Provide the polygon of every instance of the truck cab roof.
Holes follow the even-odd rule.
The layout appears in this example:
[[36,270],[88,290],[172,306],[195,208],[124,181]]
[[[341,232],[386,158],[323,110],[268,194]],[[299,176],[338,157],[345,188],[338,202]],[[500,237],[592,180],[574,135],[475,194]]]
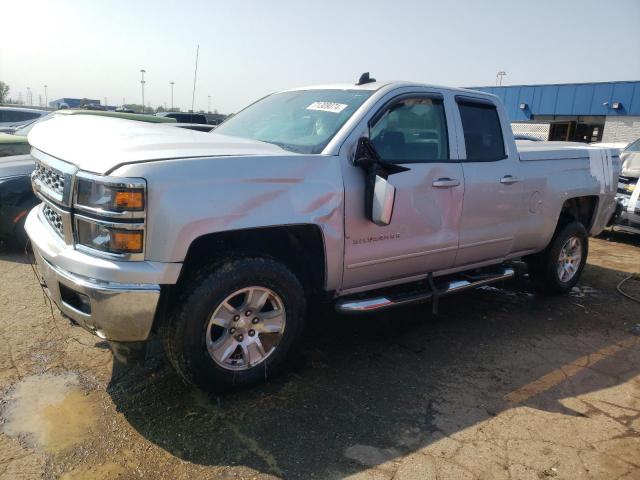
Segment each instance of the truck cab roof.
[[284,90],[285,91],[323,90],[356,90],[375,91],[384,89],[391,90],[398,88],[411,87],[431,89],[454,92],[461,94],[471,94],[491,98],[499,98],[494,95],[483,91],[469,89],[457,87],[453,87],[415,82],[403,81],[375,81],[359,85],[351,83],[320,84],[300,87]]

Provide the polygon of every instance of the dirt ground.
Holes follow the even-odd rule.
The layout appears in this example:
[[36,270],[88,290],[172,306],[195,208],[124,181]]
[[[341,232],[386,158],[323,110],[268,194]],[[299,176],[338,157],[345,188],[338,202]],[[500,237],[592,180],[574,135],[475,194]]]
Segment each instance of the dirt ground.
[[[260,388],[222,396],[208,396],[185,386],[168,366],[156,341],[145,367],[128,367],[114,362],[107,345],[52,312],[23,254],[0,252],[0,480],[37,479],[235,479],[239,478],[352,479],[640,479],[640,337],[632,333],[633,324],[640,323],[640,306],[617,293],[615,287],[627,274],[640,271],[640,239],[618,233],[613,240],[592,239],[589,262],[580,284],[570,295],[552,298],[534,296],[525,279],[442,299],[438,316],[431,315],[429,306],[407,308],[370,317],[340,317],[327,308],[314,313],[302,361],[290,373]],[[640,296],[640,281],[630,280],[624,288]]]

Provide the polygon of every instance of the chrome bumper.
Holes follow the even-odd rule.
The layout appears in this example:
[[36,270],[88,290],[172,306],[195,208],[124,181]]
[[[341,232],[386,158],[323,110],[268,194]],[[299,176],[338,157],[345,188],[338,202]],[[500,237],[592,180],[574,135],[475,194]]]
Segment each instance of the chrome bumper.
[[150,333],[160,295],[160,285],[132,285],[98,281],[93,279],[78,276],[53,265],[41,256],[38,249],[34,247],[34,254],[49,297],[65,315],[92,333],[105,340],[122,342],[141,341],[146,340]]
[[618,208],[615,215],[612,220],[612,227],[616,230],[620,230],[635,233],[640,233],[640,201],[638,197],[640,196],[640,189],[637,189],[638,194],[635,191],[633,195],[625,195],[617,194],[616,199],[618,204]]
[[[42,206],[37,206],[29,213],[25,226],[31,242],[42,280],[46,285],[48,295],[61,311],[78,324],[103,339],[115,342],[132,342],[148,340],[160,297],[160,284],[172,284],[175,266],[153,262],[117,262],[97,259],[73,249],[54,234],[48,226],[43,224],[38,214]],[[141,279],[144,283],[127,283],[128,279]],[[156,283],[148,282],[152,280],[170,280]]]
[[615,218],[612,226],[614,230],[624,231],[632,233],[640,233],[640,215],[623,211]]

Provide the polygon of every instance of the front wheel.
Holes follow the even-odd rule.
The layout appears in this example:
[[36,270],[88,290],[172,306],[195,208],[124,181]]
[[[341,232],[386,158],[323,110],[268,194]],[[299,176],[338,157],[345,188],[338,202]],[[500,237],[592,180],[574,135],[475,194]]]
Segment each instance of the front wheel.
[[571,222],[558,229],[547,248],[542,252],[531,257],[527,260],[529,267],[529,274],[535,289],[543,293],[554,294],[565,293],[569,291],[576,285],[585,266],[588,252],[588,235],[583,225],[578,222]]
[[185,380],[207,390],[223,390],[257,384],[281,372],[300,339],[306,309],[304,291],[295,275],[284,265],[271,258],[245,258],[226,261],[216,266],[205,267],[191,277],[184,285],[174,308],[169,316],[163,333],[166,352],[172,364]]

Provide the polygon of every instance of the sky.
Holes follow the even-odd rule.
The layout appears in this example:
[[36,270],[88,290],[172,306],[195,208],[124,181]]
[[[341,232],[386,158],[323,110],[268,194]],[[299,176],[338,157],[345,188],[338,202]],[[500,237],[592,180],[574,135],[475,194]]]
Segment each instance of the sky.
[[640,80],[640,0],[502,0],[396,1],[272,0],[268,1],[160,0],[55,0],[1,0],[0,5],[0,80],[8,84],[13,98],[30,87],[36,105],[46,83],[48,100],[66,97],[99,99],[113,105],[141,102],[140,69],[146,69],[145,101],[155,106],[171,103],[171,81],[175,82],[174,105],[188,110],[191,105],[196,46],[200,46],[194,109],[207,109],[210,100],[211,110],[230,113],[271,92],[304,85],[354,81],[366,70],[379,80],[405,80],[449,86],[494,86],[499,69],[507,72],[503,85],[630,80]]

